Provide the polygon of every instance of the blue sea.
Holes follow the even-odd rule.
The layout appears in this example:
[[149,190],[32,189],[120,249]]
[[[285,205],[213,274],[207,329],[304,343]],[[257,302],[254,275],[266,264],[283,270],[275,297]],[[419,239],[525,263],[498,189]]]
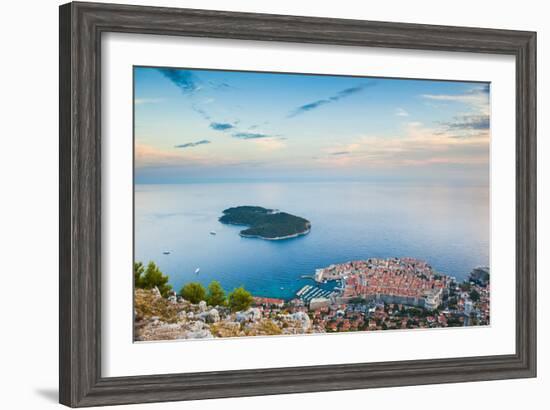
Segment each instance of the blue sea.
[[[301,275],[313,275],[315,269],[337,263],[373,257],[413,257],[425,260],[437,271],[463,280],[475,266],[489,265],[489,191],[487,187],[468,186],[420,185],[398,183],[338,182],[264,182],[161,184],[135,186],[135,261],[155,261],[177,291],[188,281],[198,281],[206,285],[212,280],[218,280],[227,291],[242,285],[256,296],[291,298],[303,285],[313,283]],[[313,228],[307,236],[278,241],[239,237],[240,227],[221,224],[218,220],[224,209],[242,205],[254,205],[278,209],[310,220]]]

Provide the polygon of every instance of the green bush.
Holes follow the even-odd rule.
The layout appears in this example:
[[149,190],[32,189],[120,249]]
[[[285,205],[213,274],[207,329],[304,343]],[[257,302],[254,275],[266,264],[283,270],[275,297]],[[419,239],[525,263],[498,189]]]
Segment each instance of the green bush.
[[240,287],[233,290],[228,296],[228,300],[229,306],[232,311],[240,311],[248,309],[253,302],[253,298],[251,294],[242,287]]
[[208,293],[206,299],[207,303],[212,306],[220,306],[224,305],[226,301],[226,297],[225,292],[221,285],[218,281],[212,281],[208,287]]
[[134,262],[134,287],[137,288],[141,288],[141,276],[143,275],[144,271],[145,270],[142,262]]
[[172,286],[168,284],[169,278],[161,272],[154,262],[150,261],[146,268],[146,270],[141,262],[134,263],[134,284],[135,288],[149,289],[158,288],[162,296],[166,297],[172,289]]
[[206,291],[204,287],[200,283],[196,282],[187,283],[181,290],[180,293],[182,297],[192,303],[196,304],[202,301],[206,300]]

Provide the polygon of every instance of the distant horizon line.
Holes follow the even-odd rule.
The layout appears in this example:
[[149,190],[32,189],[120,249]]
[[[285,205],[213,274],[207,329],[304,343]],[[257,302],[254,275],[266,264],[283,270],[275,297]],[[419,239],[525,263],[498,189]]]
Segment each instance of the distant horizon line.
[[176,181],[140,181],[134,180],[134,185],[176,185],[199,184],[245,183],[272,183],[276,182],[295,183],[340,183],[344,182],[355,183],[386,184],[432,185],[461,186],[490,187],[490,182],[482,182],[462,180],[446,181],[430,179],[416,180],[397,178],[379,179],[357,178],[261,178],[191,178],[189,179],[183,179]]

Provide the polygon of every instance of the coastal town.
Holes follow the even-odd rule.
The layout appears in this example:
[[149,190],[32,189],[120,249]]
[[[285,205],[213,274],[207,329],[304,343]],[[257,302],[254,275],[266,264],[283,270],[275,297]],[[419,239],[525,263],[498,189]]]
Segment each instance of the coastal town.
[[303,288],[297,293],[298,298],[289,302],[297,309],[307,308],[315,327],[329,332],[446,327],[459,326],[490,325],[490,302],[489,267],[479,267],[474,269],[465,281],[459,282],[453,277],[437,273],[426,262],[411,258],[372,259],[337,264],[317,270],[315,274],[315,282],[322,283],[335,280],[339,285],[329,294],[315,287]]
[[[223,306],[209,306],[203,301],[194,305],[174,293],[165,300],[157,291],[155,304],[164,303],[168,305],[162,309],[174,312],[167,322],[157,315],[153,317],[136,310],[135,332],[138,340],[148,340],[250,336],[387,330],[397,329],[437,328],[490,325],[490,275],[488,267],[475,267],[464,281],[459,282],[453,277],[436,272],[427,262],[412,258],[395,258],[381,259],[371,258],[364,260],[352,261],[317,269],[311,283],[300,288],[292,299],[288,300],[259,296],[252,296],[250,305],[245,309],[235,312]],[[137,295],[143,300],[151,296],[140,289]],[[148,306],[143,311],[151,311]]]

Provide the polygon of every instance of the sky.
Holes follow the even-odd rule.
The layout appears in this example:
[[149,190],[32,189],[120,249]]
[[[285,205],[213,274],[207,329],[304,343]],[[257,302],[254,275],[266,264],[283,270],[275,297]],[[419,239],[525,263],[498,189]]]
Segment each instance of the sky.
[[489,179],[490,103],[490,85],[486,83],[273,73],[146,67],[134,67],[134,103],[135,183],[180,183],[202,181],[247,180],[314,180],[429,181],[486,185]]

